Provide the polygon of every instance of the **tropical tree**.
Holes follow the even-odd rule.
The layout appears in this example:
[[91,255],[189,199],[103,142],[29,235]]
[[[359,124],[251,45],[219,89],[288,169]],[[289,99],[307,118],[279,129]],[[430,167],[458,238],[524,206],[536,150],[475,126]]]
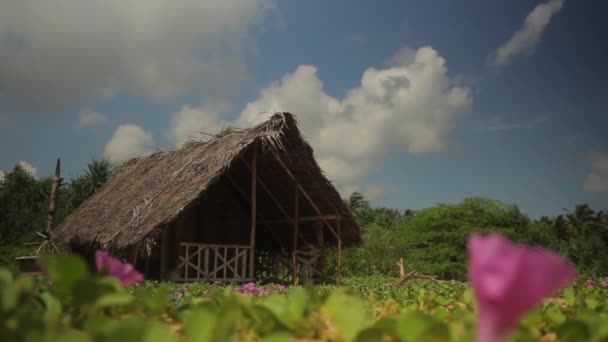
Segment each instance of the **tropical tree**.
[[574,211],[568,211],[565,217],[568,222],[570,226],[578,236],[582,235],[588,228],[598,222],[595,212],[590,208],[588,204],[579,204],[575,206]]

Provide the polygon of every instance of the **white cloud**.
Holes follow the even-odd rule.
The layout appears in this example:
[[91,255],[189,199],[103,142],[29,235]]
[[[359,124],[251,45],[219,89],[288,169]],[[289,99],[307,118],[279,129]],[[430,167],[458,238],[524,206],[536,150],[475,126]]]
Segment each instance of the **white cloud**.
[[536,127],[540,125],[547,120],[543,117],[533,117],[525,120],[519,121],[509,121],[503,118],[499,117],[495,117],[490,120],[479,125],[479,129],[491,131],[500,131],[520,129],[528,129]]
[[359,189],[361,183],[371,170],[373,165],[380,162],[396,149],[405,150],[415,155],[442,150],[445,146],[446,135],[454,120],[471,109],[472,97],[467,87],[454,86],[448,77],[445,60],[431,47],[424,47],[417,50],[402,50],[392,59],[392,66],[383,69],[369,68],[364,72],[359,86],[350,90],[343,99],[335,98],[326,94],[314,66],[301,65],[294,71],[261,91],[260,97],[246,106],[237,122],[239,126],[249,126],[264,120],[267,116],[259,113],[278,111],[287,111],[297,114],[303,132],[312,144],[322,168],[343,193]]
[[31,1],[0,1],[0,103],[20,111],[49,111],[95,99],[109,97],[119,92],[160,100],[171,99],[190,86],[195,86],[207,95],[224,96],[239,85],[247,75],[243,57],[245,52],[253,50],[253,36],[267,14],[274,9],[274,0],[190,0],[154,1],[114,0],[100,1],[64,0],[56,1],[35,0]]
[[205,133],[210,134],[217,133],[222,127],[227,125],[227,123],[219,119],[219,113],[226,111],[231,107],[228,103],[222,102],[218,103],[210,103],[204,106],[196,107],[183,106],[180,111],[172,114],[172,120],[169,135],[170,139],[178,146],[192,139],[199,140],[206,138]]
[[[17,164],[25,171],[31,175],[32,177],[36,177],[37,169],[38,168],[36,168],[26,161],[19,161]],[[6,173],[5,171],[0,170],[0,181],[2,181],[5,179]]]
[[584,183],[584,190],[589,191],[595,192],[599,192],[608,191],[608,151],[603,153],[595,153],[591,155],[591,166],[592,170],[587,176]]
[[491,58],[493,66],[503,66],[509,64],[512,58],[521,54],[528,54],[532,53],[539,42],[544,32],[552,17],[562,9],[565,0],[550,0],[542,4],[537,5],[532,12],[530,12],[526,18],[522,27],[506,42],[499,47]]
[[29,173],[32,177],[36,177],[37,169],[37,168],[33,166],[29,163],[26,161],[19,161],[18,164],[23,170]]
[[105,146],[104,156],[113,162],[122,162],[137,157],[143,156],[154,151],[155,150],[153,137],[142,128],[140,126],[131,124],[125,124],[118,127],[110,141]]
[[88,108],[81,111],[79,118],[79,127],[82,128],[94,126],[103,124],[107,122],[107,118],[104,115],[89,108]]

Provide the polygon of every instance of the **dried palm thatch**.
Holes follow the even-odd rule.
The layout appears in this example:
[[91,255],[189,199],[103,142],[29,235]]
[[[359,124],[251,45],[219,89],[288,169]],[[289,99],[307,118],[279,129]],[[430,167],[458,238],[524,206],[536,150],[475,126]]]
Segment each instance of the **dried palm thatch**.
[[[360,230],[335,188],[324,176],[314,157],[312,148],[302,137],[293,116],[288,113],[275,113],[269,120],[249,129],[228,128],[206,141],[193,141],[176,150],[160,152],[125,162],[106,183],[58,226],[54,233],[59,243],[87,246],[118,252],[134,247],[147,255],[162,231],[171,226],[184,210],[197,201],[248,151],[258,142],[264,155],[271,155],[274,151],[282,158],[297,180],[324,214],[339,214],[341,218],[341,234],[343,243],[350,244],[360,242]],[[272,183],[278,188],[282,185]]]

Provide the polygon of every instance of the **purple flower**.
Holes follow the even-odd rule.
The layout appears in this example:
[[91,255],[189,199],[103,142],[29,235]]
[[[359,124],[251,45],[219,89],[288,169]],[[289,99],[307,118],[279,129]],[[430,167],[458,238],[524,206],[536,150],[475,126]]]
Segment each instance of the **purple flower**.
[[202,294],[206,296],[210,295],[210,291],[206,289],[202,291]]
[[602,281],[602,285],[604,286],[608,286],[608,278],[606,278]]
[[177,291],[173,294],[173,298],[177,299],[182,297],[183,295],[183,293],[179,291]]
[[585,284],[586,284],[587,287],[595,287],[597,285],[597,281],[596,281],[592,279],[588,279]]
[[474,234],[469,237],[468,244],[469,261],[468,268],[469,275],[478,305],[477,342],[500,342],[505,341],[510,331],[516,324],[522,315],[539,303],[542,299],[569,282],[575,277],[575,268],[560,255],[546,249],[536,248],[514,243],[506,238],[498,234],[492,234],[486,235]]
[[130,263],[124,263],[117,259],[111,256],[106,251],[97,251],[95,255],[96,270],[101,271],[105,270],[108,275],[118,278],[120,281],[122,286],[125,287],[144,280],[143,275],[136,270]]

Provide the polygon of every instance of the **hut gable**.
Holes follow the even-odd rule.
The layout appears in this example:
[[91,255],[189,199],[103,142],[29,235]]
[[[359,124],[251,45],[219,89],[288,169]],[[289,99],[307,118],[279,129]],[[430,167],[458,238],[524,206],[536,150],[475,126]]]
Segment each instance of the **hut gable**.
[[[273,191],[274,200],[266,194],[258,195],[259,209],[266,219],[281,218],[281,209],[277,211],[276,202],[284,203],[286,208],[293,199],[294,179],[304,191],[309,201],[303,197],[301,211],[310,213],[339,215],[342,241],[346,244],[360,242],[360,231],[351,213],[330,181],[325,178],[314,157],[312,148],[302,137],[293,116],[288,113],[276,113],[269,120],[249,129],[227,129],[207,141],[193,141],[176,150],[160,152],[125,162],[103,186],[62,222],[54,231],[55,238],[61,243],[92,247],[118,252],[134,247],[144,254],[148,254],[162,232],[182,216],[186,209],[199,204],[209,194],[209,189],[223,177],[229,177],[230,170],[236,166],[243,169],[248,166],[245,156],[252,153],[253,148],[260,150],[259,174]],[[246,186],[248,178],[244,177],[240,182]]]

